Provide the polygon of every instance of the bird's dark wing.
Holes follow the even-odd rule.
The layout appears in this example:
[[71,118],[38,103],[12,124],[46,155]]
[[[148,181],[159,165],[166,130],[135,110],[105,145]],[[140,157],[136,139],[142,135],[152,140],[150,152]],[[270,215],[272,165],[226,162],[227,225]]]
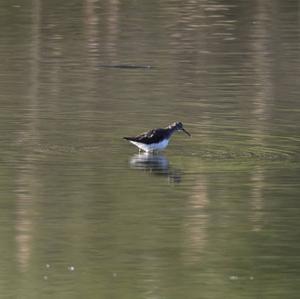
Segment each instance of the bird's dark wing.
[[164,129],[158,128],[160,129],[154,129],[147,132],[141,134],[135,137],[124,137],[124,139],[126,139],[130,141],[140,142],[146,144],[158,143],[165,139],[166,135],[165,129]]

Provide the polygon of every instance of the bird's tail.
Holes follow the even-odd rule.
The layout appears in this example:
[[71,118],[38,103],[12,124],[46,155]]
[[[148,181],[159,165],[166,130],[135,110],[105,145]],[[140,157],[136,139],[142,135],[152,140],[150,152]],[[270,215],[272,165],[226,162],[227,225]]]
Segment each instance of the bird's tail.
[[123,139],[131,141],[134,140],[134,137],[123,137]]

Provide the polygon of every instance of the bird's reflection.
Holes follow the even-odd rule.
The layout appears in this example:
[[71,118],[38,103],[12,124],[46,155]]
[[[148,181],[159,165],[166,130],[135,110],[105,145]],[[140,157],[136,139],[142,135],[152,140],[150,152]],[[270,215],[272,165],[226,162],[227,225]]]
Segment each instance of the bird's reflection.
[[140,154],[136,154],[132,156],[130,160],[130,164],[131,168],[135,169],[142,170],[149,172],[150,174],[167,177],[170,182],[176,183],[180,183],[181,181],[181,171],[176,169],[174,169],[171,167],[169,162],[167,158],[162,155],[158,154],[147,153],[144,153]]

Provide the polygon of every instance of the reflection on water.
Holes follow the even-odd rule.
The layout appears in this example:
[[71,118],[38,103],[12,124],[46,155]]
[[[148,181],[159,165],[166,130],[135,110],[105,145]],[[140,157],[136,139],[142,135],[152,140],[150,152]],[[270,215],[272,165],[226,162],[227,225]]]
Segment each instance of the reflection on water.
[[185,233],[184,259],[187,264],[192,264],[196,262],[201,262],[202,251],[203,251],[207,242],[207,232],[209,217],[207,210],[209,204],[207,184],[205,176],[199,176],[195,182],[195,185],[188,200],[188,205],[189,213],[187,213],[187,218],[184,222],[184,226],[183,229]]
[[135,154],[135,155],[131,157],[130,162],[131,167],[134,169],[142,170],[146,171],[152,175],[164,176],[167,177],[170,182],[176,183],[180,183],[181,181],[181,171],[177,169],[176,170],[170,166],[168,159],[164,156],[160,154],[144,153],[140,153],[142,154]]
[[252,197],[251,204],[252,215],[251,217],[253,224],[253,228],[251,228],[255,231],[259,231],[263,229],[264,221],[265,217],[264,216],[264,210],[263,191],[265,187],[265,184],[264,179],[265,181],[264,173],[263,169],[259,166],[254,169],[251,179],[251,183],[253,186],[251,199]]

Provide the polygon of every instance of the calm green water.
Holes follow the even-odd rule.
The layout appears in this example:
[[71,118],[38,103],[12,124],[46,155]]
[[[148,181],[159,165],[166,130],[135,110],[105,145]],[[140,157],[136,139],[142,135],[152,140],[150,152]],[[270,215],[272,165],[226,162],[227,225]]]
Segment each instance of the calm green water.
[[[176,1],[99,1],[95,0],[75,1],[16,1],[1,1],[0,8],[1,31],[0,36],[0,222],[1,251],[0,270],[0,298],[117,298],[140,299],[299,298],[300,286],[300,184],[300,84],[300,7],[298,1]],[[179,120],[193,135],[176,134],[163,155],[153,156],[137,155],[137,149],[120,138]],[[153,68],[116,68],[104,67],[118,64],[149,65]]]

